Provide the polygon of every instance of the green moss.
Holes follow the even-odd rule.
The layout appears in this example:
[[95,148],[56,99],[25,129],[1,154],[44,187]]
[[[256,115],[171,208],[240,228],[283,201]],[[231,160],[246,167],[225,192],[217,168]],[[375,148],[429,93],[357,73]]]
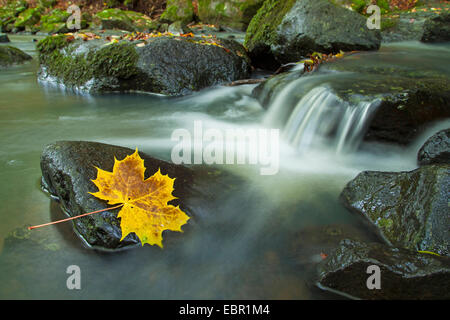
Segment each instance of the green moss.
[[40,21],[41,15],[41,9],[39,8],[29,8],[31,9],[27,9],[21,13],[19,15],[14,25],[17,28],[24,28],[28,26],[32,26],[36,24]]
[[247,31],[244,46],[250,50],[257,44],[262,42],[263,43],[269,44],[273,43],[276,29],[283,19],[286,14],[292,7],[297,0],[276,1],[278,0],[266,0],[251,21]]
[[367,5],[365,0],[352,0],[351,7],[353,10],[361,14],[365,10],[366,6]]
[[136,66],[138,55],[131,43],[118,43],[102,47],[97,50],[93,49],[86,54],[76,54],[75,51],[82,43],[67,43],[65,34],[58,36],[48,37],[40,41],[37,46],[40,63],[45,66],[49,74],[60,79],[66,84],[70,86],[78,86],[83,85],[90,80],[94,78],[113,77],[126,79],[138,73]]
[[215,10],[214,8],[216,14],[219,15],[226,15],[225,10],[225,4],[223,3],[219,3],[215,6]]
[[381,31],[384,31],[393,28],[398,25],[399,21],[399,19],[398,18],[394,18],[382,17],[381,20],[381,26],[380,24]]
[[152,30],[156,29],[159,25],[156,21],[154,21],[143,13],[133,11],[117,9],[116,7],[112,9],[106,9],[96,14],[96,17],[102,20],[115,20],[122,21],[126,25],[131,26],[131,30],[145,31]]
[[161,21],[167,21],[172,22],[181,21],[187,23],[194,19],[194,8],[192,4],[192,1],[188,0],[168,0],[167,3],[166,9],[161,16]]
[[387,219],[381,218],[377,221],[378,226],[382,228],[385,232],[391,229],[393,225],[393,221],[391,219]]

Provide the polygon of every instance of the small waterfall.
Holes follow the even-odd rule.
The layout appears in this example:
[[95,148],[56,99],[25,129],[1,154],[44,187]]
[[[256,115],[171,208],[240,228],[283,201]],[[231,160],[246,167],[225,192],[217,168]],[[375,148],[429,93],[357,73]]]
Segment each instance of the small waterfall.
[[324,146],[333,149],[337,153],[346,153],[354,151],[359,147],[364,135],[371,117],[379,104],[378,100],[368,102],[364,101],[354,104],[347,102],[340,98],[328,87],[323,85],[314,87],[299,100],[292,102],[290,98],[294,95],[301,81],[297,80],[290,83],[274,97],[265,120],[266,124],[270,123],[275,124],[283,123],[283,136],[286,141],[301,152],[312,148]]

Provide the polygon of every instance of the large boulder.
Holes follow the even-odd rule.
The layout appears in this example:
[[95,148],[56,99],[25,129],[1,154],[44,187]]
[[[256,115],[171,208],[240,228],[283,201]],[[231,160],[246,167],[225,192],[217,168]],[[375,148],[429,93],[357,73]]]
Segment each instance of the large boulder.
[[367,50],[376,50],[380,47],[381,37],[379,30],[369,30],[366,25],[368,19],[357,13],[333,4],[326,0],[290,0],[286,1],[266,0],[252,20],[248,28],[244,45],[248,48],[251,57],[255,65],[272,70],[282,64],[298,61],[312,52],[335,53],[340,51]]
[[[91,142],[62,141],[46,146],[41,157],[42,183],[43,188],[59,201],[62,209],[70,216],[75,216],[85,213],[108,208],[107,202],[93,196],[88,192],[98,192],[97,188],[92,182],[97,176],[97,167],[107,171],[112,171],[115,159],[121,160],[134,153],[133,149]],[[133,232],[121,241],[120,220],[116,217],[119,210],[115,209],[73,220],[73,227],[76,233],[88,247],[113,250],[137,245],[141,242]],[[162,174],[167,174],[172,178],[176,178],[174,185],[174,195],[178,198],[175,205],[179,205],[189,215],[193,215],[187,203],[193,181],[193,174],[191,170],[183,166],[175,165],[149,156],[140,152],[140,156],[144,159],[145,173],[146,179],[160,169]]]
[[245,31],[251,20],[258,10],[263,4],[265,0],[224,0],[220,1],[208,0],[198,0],[198,17],[202,22],[217,25],[224,26]]
[[446,129],[438,132],[428,139],[421,148],[418,153],[418,161],[419,165],[437,164],[441,163],[446,164],[450,164],[450,129]]
[[38,43],[39,58],[41,64],[40,79],[55,81],[63,84],[68,88],[90,92],[106,92],[117,91],[122,92],[135,90],[170,95],[184,95],[207,87],[247,78],[250,72],[250,64],[243,47],[235,41],[227,40],[168,36],[149,38],[144,42],[123,40],[117,43],[111,42],[103,38],[89,41],[75,40],[70,36],[61,35],[44,39]]
[[66,23],[71,14],[66,11],[59,9],[55,9],[47,14],[42,16],[38,27],[40,32],[47,33],[60,33],[69,32]]
[[21,64],[32,59],[32,57],[19,49],[11,46],[0,46],[0,67],[6,67],[17,64]]
[[[351,240],[343,240],[338,247],[319,267],[319,276],[318,283],[319,287],[351,298],[392,300],[405,299],[450,299],[450,294],[448,289],[450,273],[450,259],[446,257],[439,257],[429,254],[422,254],[399,248],[395,248],[376,243],[363,243]],[[380,268],[380,289],[369,289],[367,285],[368,278],[374,273],[367,268],[374,265]]]
[[390,244],[416,251],[428,251],[443,255],[450,255],[450,212],[448,208],[448,195],[450,191],[450,165],[430,165],[408,172],[380,172],[368,171],[360,173],[357,177],[348,183],[342,192],[340,198],[343,204],[351,211],[365,218],[377,227],[382,237]]

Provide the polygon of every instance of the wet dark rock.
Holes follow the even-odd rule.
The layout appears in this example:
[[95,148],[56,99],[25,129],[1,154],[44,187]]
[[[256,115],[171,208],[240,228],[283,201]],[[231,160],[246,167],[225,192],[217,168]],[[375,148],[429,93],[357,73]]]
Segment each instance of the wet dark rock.
[[440,15],[426,20],[424,24],[424,29],[423,34],[421,40],[423,42],[435,43],[436,42],[443,42],[450,41],[450,13],[444,13]]
[[17,64],[21,64],[32,59],[32,57],[19,49],[11,46],[0,46],[0,67],[6,67]]
[[[107,203],[87,193],[99,191],[91,180],[96,178],[97,174],[96,166],[107,171],[112,171],[115,156],[119,161],[132,154],[134,150],[122,147],[92,142],[60,141],[45,147],[41,159],[42,180],[43,188],[59,200],[62,208],[70,217],[93,211],[104,209],[108,207]],[[87,246],[102,249],[118,249],[136,245],[140,245],[140,241],[133,233],[128,235],[124,240],[120,241],[121,236],[120,221],[116,216],[119,209],[115,209],[73,220],[73,228]],[[172,203],[179,206],[190,216],[192,212],[185,201],[189,196],[193,181],[193,175],[191,170],[183,166],[175,165],[149,156],[140,152],[140,156],[144,159],[144,166],[146,167],[145,178],[152,176],[160,167],[162,174],[167,174],[172,178],[176,178],[174,186],[174,195],[179,198]]]
[[0,33],[0,43],[6,43],[10,42],[10,41],[7,35],[2,33]]
[[212,86],[248,78],[250,71],[250,63],[243,47],[235,41],[223,39],[217,41],[221,46],[203,44],[201,39],[195,38],[181,39],[170,37],[162,37],[149,40],[147,44],[138,47],[134,42],[124,41],[114,44],[105,45],[108,41],[103,39],[88,41],[76,40],[68,43],[64,34],[56,37],[49,37],[38,43],[39,56],[41,65],[39,80],[62,83],[68,88],[94,93],[105,92],[116,92],[141,91],[171,95],[184,95]]
[[249,25],[244,45],[248,48],[253,62],[256,66],[275,70],[282,64],[299,61],[304,57],[314,52],[331,53],[336,53],[340,51],[367,50],[377,50],[381,42],[381,36],[379,30],[369,30],[366,25],[367,19],[359,14],[333,4],[325,0],[291,0],[282,2],[273,0],[269,0],[264,3]]
[[[382,244],[374,243],[367,244],[351,240],[343,240],[340,245],[319,267],[319,275],[318,284],[321,288],[345,295],[348,297],[364,299],[450,299],[450,293],[448,289],[450,283],[450,259],[446,257],[439,257],[429,254],[423,254],[399,248],[390,247]],[[367,280],[372,273],[367,274],[367,268],[373,265],[380,267],[380,280],[381,289],[375,289],[369,290],[367,286]]]
[[340,198],[343,204],[351,211],[367,219],[378,228],[381,236],[389,243],[395,246],[407,248],[416,251],[430,251],[442,255],[450,255],[450,212],[448,208],[448,196],[450,192],[450,165],[430,165],[408,172],[380,172],[368,171],[360,173],[357,177],[348,183],[341,194]]
[[419,165],[438,164],[450,164],[450,129],[446,129],[438,132],[428,139],[421,148],[418,153],[418,161]]

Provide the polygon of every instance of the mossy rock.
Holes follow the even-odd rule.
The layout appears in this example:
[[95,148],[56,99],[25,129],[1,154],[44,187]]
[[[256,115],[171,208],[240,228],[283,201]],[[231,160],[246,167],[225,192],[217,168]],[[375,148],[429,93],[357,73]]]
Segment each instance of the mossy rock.
[[258,10],[263,4],[264,0],[226,0],[222,1],[206,0],[198,0],[198,18],[204,23],[218,25],[244,31],[246,30],[251,20]]
[[0,45],[0,67],[7,67],[12,65],[19,64],[23,63],[32,59],[33,58],[19,49],[11,46],[6,46],[2,45],[1,47]]
[[21,12],[25,11],[28,7],[28,3],[24,0],[20,0],[16,1],[9,0],[5,6],[1,7],[0,8],[0,19],[10,18],[14,18],[18,16]]
[[97,13],[94,18],[101,21],[101,29],[117,29],[129,31],[131,32],[136,31],[145,31],[154,30],[158,28],[159,24],[147,16],[141,13],[132,11],[123,10],[115,8],[107,9]]
[[326,0],[291,0],[283,1],[267,0],[252,20],[247,30],[244,46],[246,46],[256,66],[269,69],[275,69],[284,64],[298,61],[314,52],[331,53],[336,53],[340,51],[367,50],[377,50],[381,42],[381,36],[378,30],[369,30],[366,25],[366,17],[331,3]]
[[29,8],[19,14],[14,24],[15,27],[21,29],[25,29],[25,27],[30,27],[35,25],[40,21],[41,17],[42,9],[40,8]]
[[194,20],[194,7],[191,0],[167,0],[166,8],[160,18],[162,22],[170,23],[180,21],[184,23],[188,23]]
[[113,44],[105,39],[86,41],[76,40],[68,43],[66,35],[59,35],[42,39],[37,46],[41,68],[39,75],[41,80],[47,80],[55,79],[69,88],[90,92],[126,92],[135,90],[173,95],[184,95],[213,85],[217,85],[247,78],[250,71],[250,64],[244,48],[238,43],[231,40],[217,40],[219,46],[215,45],[210,45],[202,38],[190,38],[162,37],[153,39],[137,48],[137,42],[121,41]]
[[[138,57],[133,45],[126,43],[115,44],[104,47],[105,41],[92,40],[86,43],[79,42],[72,44],[68,44],[66,35],[57,35],[59,36],[47,37],[39,42],[37,48],[39,52],[40,63],[44,68],[45,77],[49,75],[56,77],[68,87],[78,87],[82,88],[93,79],[97,80],[88,91],[100,91],[104,90],[108,91],[113,89],[116,81],[111,79],[121,79],[125,80],[137,74],[136,64]],[[74,53],[83,46],[82,52],[87,52],[78,55]]]

